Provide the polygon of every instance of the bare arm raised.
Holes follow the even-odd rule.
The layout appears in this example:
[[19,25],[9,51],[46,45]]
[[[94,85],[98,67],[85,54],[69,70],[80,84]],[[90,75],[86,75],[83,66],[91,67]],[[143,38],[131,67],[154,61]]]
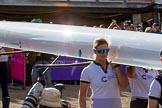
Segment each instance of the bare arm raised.
[[116,73],[118,81],[120,87],[124,88],[128,86],[128,77],[127,79],[126,74],[125,76],[122,70],[120,65],[118,64],[112,64],[113,69],[117,72]]

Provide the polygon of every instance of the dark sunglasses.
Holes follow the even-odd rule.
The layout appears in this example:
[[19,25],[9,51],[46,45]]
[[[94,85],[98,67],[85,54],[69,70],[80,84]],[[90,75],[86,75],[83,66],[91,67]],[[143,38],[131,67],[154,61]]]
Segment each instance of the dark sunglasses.
[[110,49],[108,48],[104,49],[96,49],[96,52],[100,54],[107,54],[108,53]]

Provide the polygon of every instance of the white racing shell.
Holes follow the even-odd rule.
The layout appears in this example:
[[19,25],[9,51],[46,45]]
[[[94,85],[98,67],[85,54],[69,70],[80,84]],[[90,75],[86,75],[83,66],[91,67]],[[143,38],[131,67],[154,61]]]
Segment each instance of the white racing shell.
[[91,59],[93,58],[92,49],[92,45],[95,38],[102,37],[106,39],[111,43],[110,46],[111,50],[110,51],[108,60],[110,60],[115,63],[123,64],[127,65],[138,66],[155,69],[162,70],[162,64],[160,61],[160,51],[162,47],[162,35],[160,34],[148,33],[144,33],[132,31],[116,30],[107,29],[103,28],[97,28],[78,26],[64,25],[52,24],[36,23],[18,22],[14,22],[0,21],[0,46],[4,47],[19,48],[26,51],[31,51],[40,52],[58,55],[70,56],[77,57],[81,51],[81,57]]

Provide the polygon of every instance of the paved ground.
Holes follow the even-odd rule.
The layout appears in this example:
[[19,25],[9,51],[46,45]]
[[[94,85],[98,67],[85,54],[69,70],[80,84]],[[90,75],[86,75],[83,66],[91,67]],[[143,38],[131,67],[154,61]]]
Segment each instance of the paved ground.
[[[10,108],[19,108],[19,107],[23,101],[31,86],[24,87],[27,89],[23,90],[25,89],[21,89],[23,88],[19,86],[15,87],[10,86],[9,89],[10,87],[9,92],[10,92],[11,100]],[[72,108],[79,108],[78,106],[78,102],[77,98],[79,89],[79,86],[77,85],[65,85],[65,90],[64,88],[62,98],[68,101],[72,104]],[[129,108],[130,94],[129,89],[122,89],[121,92],[121,97],[123,108]],[[1,99],[1,88],[0,90],[0,101]],[[90,102],[88,98],[87,101],[88,99],[88,103],[90,106]],[[0,108],[2,107],[0,102]],[[86,107],[89,108],[89,106]]]

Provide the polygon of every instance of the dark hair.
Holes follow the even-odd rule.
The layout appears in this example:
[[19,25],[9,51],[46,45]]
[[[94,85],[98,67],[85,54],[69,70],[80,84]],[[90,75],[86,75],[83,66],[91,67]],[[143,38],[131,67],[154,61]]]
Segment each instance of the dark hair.
[[131,21],[127,20],[124,22],[124,25],[127,25],[131,26]]
[[151,25],[154,26],[158,26],[160,25],[156,22],[155,22]]
[[93,47],[95,49],[99,46],[103,44],[105,44],[109,45],[107,41],[105,40],[107,39],[102,38],[98,38],[94,40]]
[[137,32],[139,30],[143,30],[143,27],[141,26],[137,26],[136,28]]

